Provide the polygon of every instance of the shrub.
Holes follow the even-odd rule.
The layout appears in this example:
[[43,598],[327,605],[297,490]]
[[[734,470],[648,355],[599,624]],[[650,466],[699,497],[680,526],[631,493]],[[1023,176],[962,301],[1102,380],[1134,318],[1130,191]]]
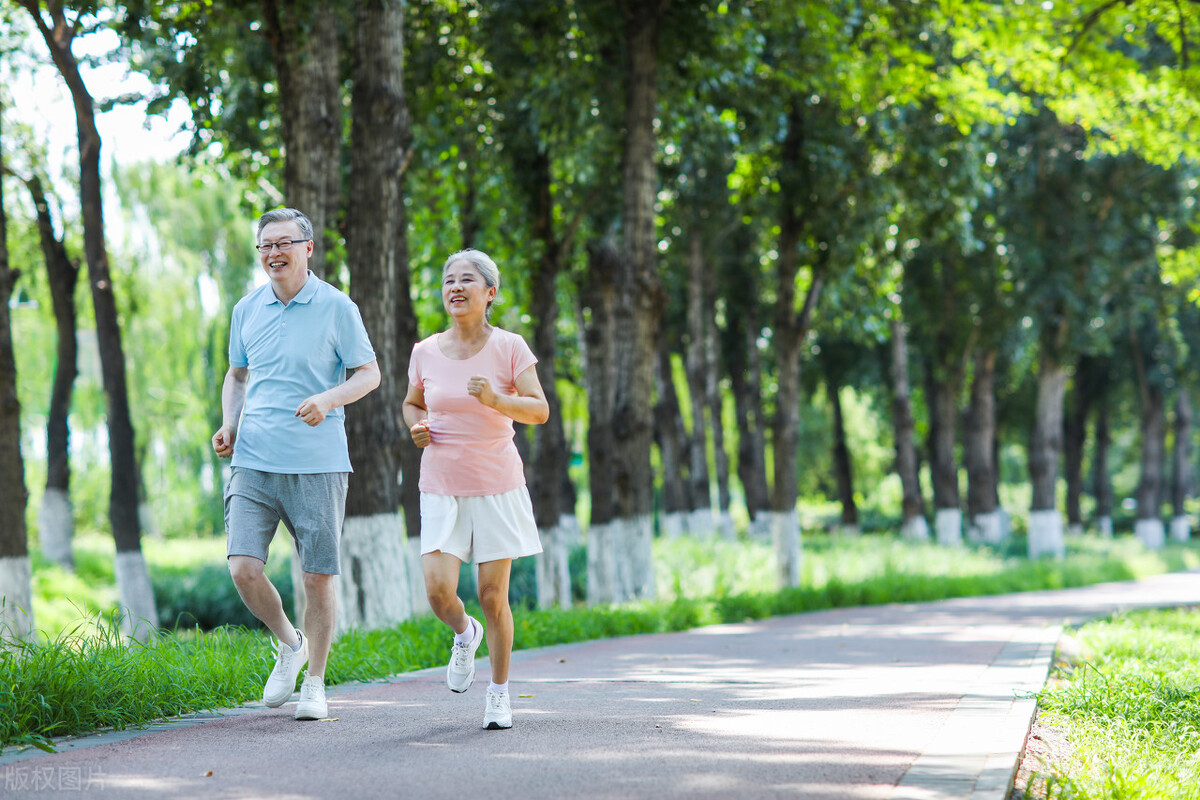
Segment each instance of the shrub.
[[[158,568],[151,575],[161,626],[168,629],[197,628],[208,631],[224,626],[238,626],[250,629],[263,629],[262,625],[245,606],[224,563],[168,569]],[[294,616],[294,594],[290,565],[285,561],[278,561],[268,568],[268,575],[280,593],[288,617]]]

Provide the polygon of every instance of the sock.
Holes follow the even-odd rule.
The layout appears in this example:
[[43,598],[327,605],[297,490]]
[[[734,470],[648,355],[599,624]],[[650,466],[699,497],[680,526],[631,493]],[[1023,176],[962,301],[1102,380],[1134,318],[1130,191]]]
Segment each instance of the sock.
[[455,644],[468,644],[474,641],[476,637],[476,629],[480,627],[477,621],[468,615],[468,627],[461,633],[456,633],[454,639]]
[[502,684],[497,684],[494,682],[490,682],[488,690],[490,692],[501,694],[508,694],[508,681]]
[[298,640],[297,645],[289,645],[293,652],[299,652],[303,644],[303,635],[298,628],[296,629],[296,633]]

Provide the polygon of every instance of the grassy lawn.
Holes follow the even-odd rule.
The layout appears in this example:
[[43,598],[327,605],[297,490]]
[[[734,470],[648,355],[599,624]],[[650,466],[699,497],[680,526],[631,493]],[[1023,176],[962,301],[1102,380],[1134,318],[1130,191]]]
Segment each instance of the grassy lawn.
[[1073,666],[1058,667],[1048,687],[1039,696],[1039,729],[1042,739],[1057,743],[1027,787],[1026,796],[1061,800],[1124,799],[1200,800],[1200,609],[1192,608],[1126,614],[1084,625],[1075,635],[1082,654]]
[[[774,584],[772,551],[764,543],[682,539],[654,543],[659,600],[616,607],[517,611],[514,647],[521,649],[621,635],[684,630],[698,626],[836,607],[1079,586],[1200,566],[1200,547],[1174,545],[1152,553],[1130,538],[1071,540],[1067,559],[1030,561],[1020,555],[1019,540],[1006,552],[969,547],[952,550],[881,534],[856,538],[806,535],[801,588],[762,591]],[[35,614],[43,635],[33,644],[11,642],[0,650],[0,749],[28,743],[49,748],[51,738],[109,727],[120,729],[191,711],[232,706],[258,698],[273,657],[268,635],[238,625],[205,632],[188,628],[165,634],[151,646],[131,645],[112,633],[103,613],[112,605],[111,543],[84,538],[78,545],[78,571],[74,576],[43,564],[37,568]],[[336,641],[325,677],[330,684],[378,678],[444,663],[448,637],[443,625],[424,615],[383,630],[347,632]],[[222,541],[183,542],[147,539],[145,549],[151,571],[167,596],[188,591],[229,592]],[[287,558],[273,553],[269,570],[286,575]],[[195,583],[197,573],[209,583]]]

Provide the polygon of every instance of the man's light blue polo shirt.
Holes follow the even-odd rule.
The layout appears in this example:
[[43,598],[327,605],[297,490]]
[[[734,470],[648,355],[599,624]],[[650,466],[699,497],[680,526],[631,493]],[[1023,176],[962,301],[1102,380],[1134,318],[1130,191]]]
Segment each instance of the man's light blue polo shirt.
[[303,400],[345,382],[347,369],[356,369],[376,359],[357,306],[347,295],[309,272],[307,282],[287,306],[277,299],[269,282],[242,298],[233,309],[229,345],[229,362],[232,367],[249,367],[250,375],[231,465],[273,473],[304,474],[352,471],[348,453],[343,407],[333,409],[322,423],[312,428],[294,414]]

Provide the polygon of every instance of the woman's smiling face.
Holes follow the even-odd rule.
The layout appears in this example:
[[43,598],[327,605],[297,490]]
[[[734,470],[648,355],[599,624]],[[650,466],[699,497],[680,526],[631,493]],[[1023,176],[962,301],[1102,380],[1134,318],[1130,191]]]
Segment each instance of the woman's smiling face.
[[442,291],[443,303],[447,312],[454,318],[469,317],[476,315],[485,316],[488,304],[493,300],[496,294],[496,288],[487,286],[485,278],[467,260],[456,260],[446,267],[443,274]]

